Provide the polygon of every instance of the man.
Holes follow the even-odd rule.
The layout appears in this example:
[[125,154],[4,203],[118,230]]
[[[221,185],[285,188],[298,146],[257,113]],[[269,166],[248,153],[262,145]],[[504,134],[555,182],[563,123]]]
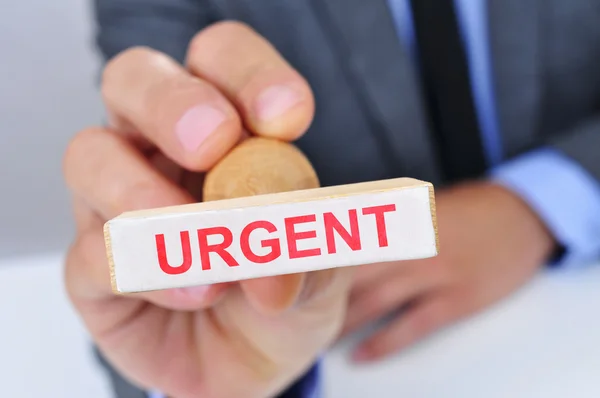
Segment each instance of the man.
[[[388,314],[400,314],[357,348],[354,358],[362,361],[379,359],[490,305],[520,287],[545,265],[577,268],[598,257],[600,250],[600,101],[600,0],[489,0],[485,1],[399,0],[264,1],[254,0],[96,0],[99,46],[107,62],[101,87],[110,118],[109,126],[87,129],[74,138],[65,156],[65,176],[73,192],[78,234],[67,261],[67,289],[110,369],[118,398],[168,397],[308,397],[318,391],[318,356],[342,333],[347,333]],[[244,132],[293,141],[309,156],[324,186],[409,175],[437,185],[437,211],[442,253],[434,259],[261,279],[235,284],[148,293],[126,298],[112,296],[102,242],[102,222],[126,210],[184,203],[196,200],[201,175],[234,146]]]

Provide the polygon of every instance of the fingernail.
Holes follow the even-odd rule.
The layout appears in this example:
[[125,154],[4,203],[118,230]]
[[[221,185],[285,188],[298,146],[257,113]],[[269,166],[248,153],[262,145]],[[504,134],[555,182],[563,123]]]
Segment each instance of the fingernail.
[[184,149],[189,152],[197,150],[206,139],[225,121],[226,117],[224,113],[214,107],[206,105],[199,105],[188,110],[179,121],[176,126],[176,134]]
[[300,102],[301,96],[297,91],[287,86],[281,85],[270,87],[263,91],[258,97],[256,101],[255,108],[256,113],[259,119],[266,121],[271,120],[283,114],[295,105]]
[[200,300],[206,297],[207,296],[210,289],[210,286],[197,286],[193,287],[183,288],[177,289],[179,294],[185,295],[191,297],[196,300]]

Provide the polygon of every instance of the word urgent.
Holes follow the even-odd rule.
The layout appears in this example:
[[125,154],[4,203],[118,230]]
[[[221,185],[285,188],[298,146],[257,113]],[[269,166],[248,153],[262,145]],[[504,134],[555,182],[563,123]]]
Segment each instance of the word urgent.
[[[201,228],[194,231],[186,230],[180,231],[178,237],[155,234],[156,254],[158,264],[163,272],[170,275],[182,274],[190,270],[193,265],[191,234],[197,236],[197,246],[193,250],[198,250],[201,270],[208,270],[212,268],[211,253],[220,257],[227,266],[236,267],[246,261],[258,264],[266,264],[285,256],[290,260],[337,253],[336,235],[351,251],[361,251],[364,245],[362,237],[365,231],[376,231],[378,247],[387,247],[389,243],[386,222],[386,214],[397,210],[395,204],[349,209],[343,222],[330,211],[319,214],[308,214],[283,218],[283,228],[278,229],[274,222],[262,219],[249,222],[237,233],[225,225]],[[259,241],[261,248],[267,249],[267,253],[256,253],[251,244],[253,234],[261,232],[270,235]],[[309,248],[299,248],[299,241],[310,240]],[[167,246],[166,239],[178,239],[179,244]],[[173,255],[181,261],[174,265],[168,260]],[[324,232],[324,236],[318,236],[316,223],[320,223],[320,230]],[[210,243],[211,237],[217,237],[218,243]],[[168,251],[177,249],[180,253],[168,253]],[[309,227],[299,232],[299,226]],[[366,229],[367,222],[372,224]]]

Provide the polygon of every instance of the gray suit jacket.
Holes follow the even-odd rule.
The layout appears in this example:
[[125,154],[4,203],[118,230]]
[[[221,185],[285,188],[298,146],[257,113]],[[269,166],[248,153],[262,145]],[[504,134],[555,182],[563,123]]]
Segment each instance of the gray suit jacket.
[[[439,165],[421,105],[422,100],[409,54],[399,41],[385,0],[95,0],[95,10],[99,28],[97,42],[106,59],[131,46],[146,45],[167,53],[181,61],[192,36],[210,23],[227,18],[246,22],[267,38],[309,82],[315,93],[317,110],[313,125],[298,144],[311,160],[324,186],[408,175],[443,185]],[[572,158],[600,181],[600,0],[488,0],[490,35],[497,103],[503,148],[509,158],[540,146],[553,146]],[[122,398],[138,398],[134,393],[121,393]]]

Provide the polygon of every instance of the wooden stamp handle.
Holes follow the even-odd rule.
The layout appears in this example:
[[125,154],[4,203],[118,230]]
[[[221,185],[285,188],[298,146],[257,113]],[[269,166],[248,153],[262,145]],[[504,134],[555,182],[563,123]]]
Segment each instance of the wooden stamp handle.
[[[237,281],[278,275],[302,273],[348,266],[433,257],[438,253],[437,228],[432,184],[409,178],[401,178],[319,188],[319,181],[310,161],[293,145],[272,139],[252,137],[242,142],[220,161],[205,177],[203,202],[127,212],[105,223],[105,240],[113,290],[119,294]],[[295,242],[309,238],[311,249],[299,249]],[[302,236],[296,229],[296,224],[310,223]],[[208,244],[209,237],[217,239],[219,244]]]
[[237,146],[208,172],[204,181],[203,200],[210,201],[307,189],[316,188],[320,186],[318,178],[311,164],[301,151],[292,144],[273,139],[258,137],[250,137]]

